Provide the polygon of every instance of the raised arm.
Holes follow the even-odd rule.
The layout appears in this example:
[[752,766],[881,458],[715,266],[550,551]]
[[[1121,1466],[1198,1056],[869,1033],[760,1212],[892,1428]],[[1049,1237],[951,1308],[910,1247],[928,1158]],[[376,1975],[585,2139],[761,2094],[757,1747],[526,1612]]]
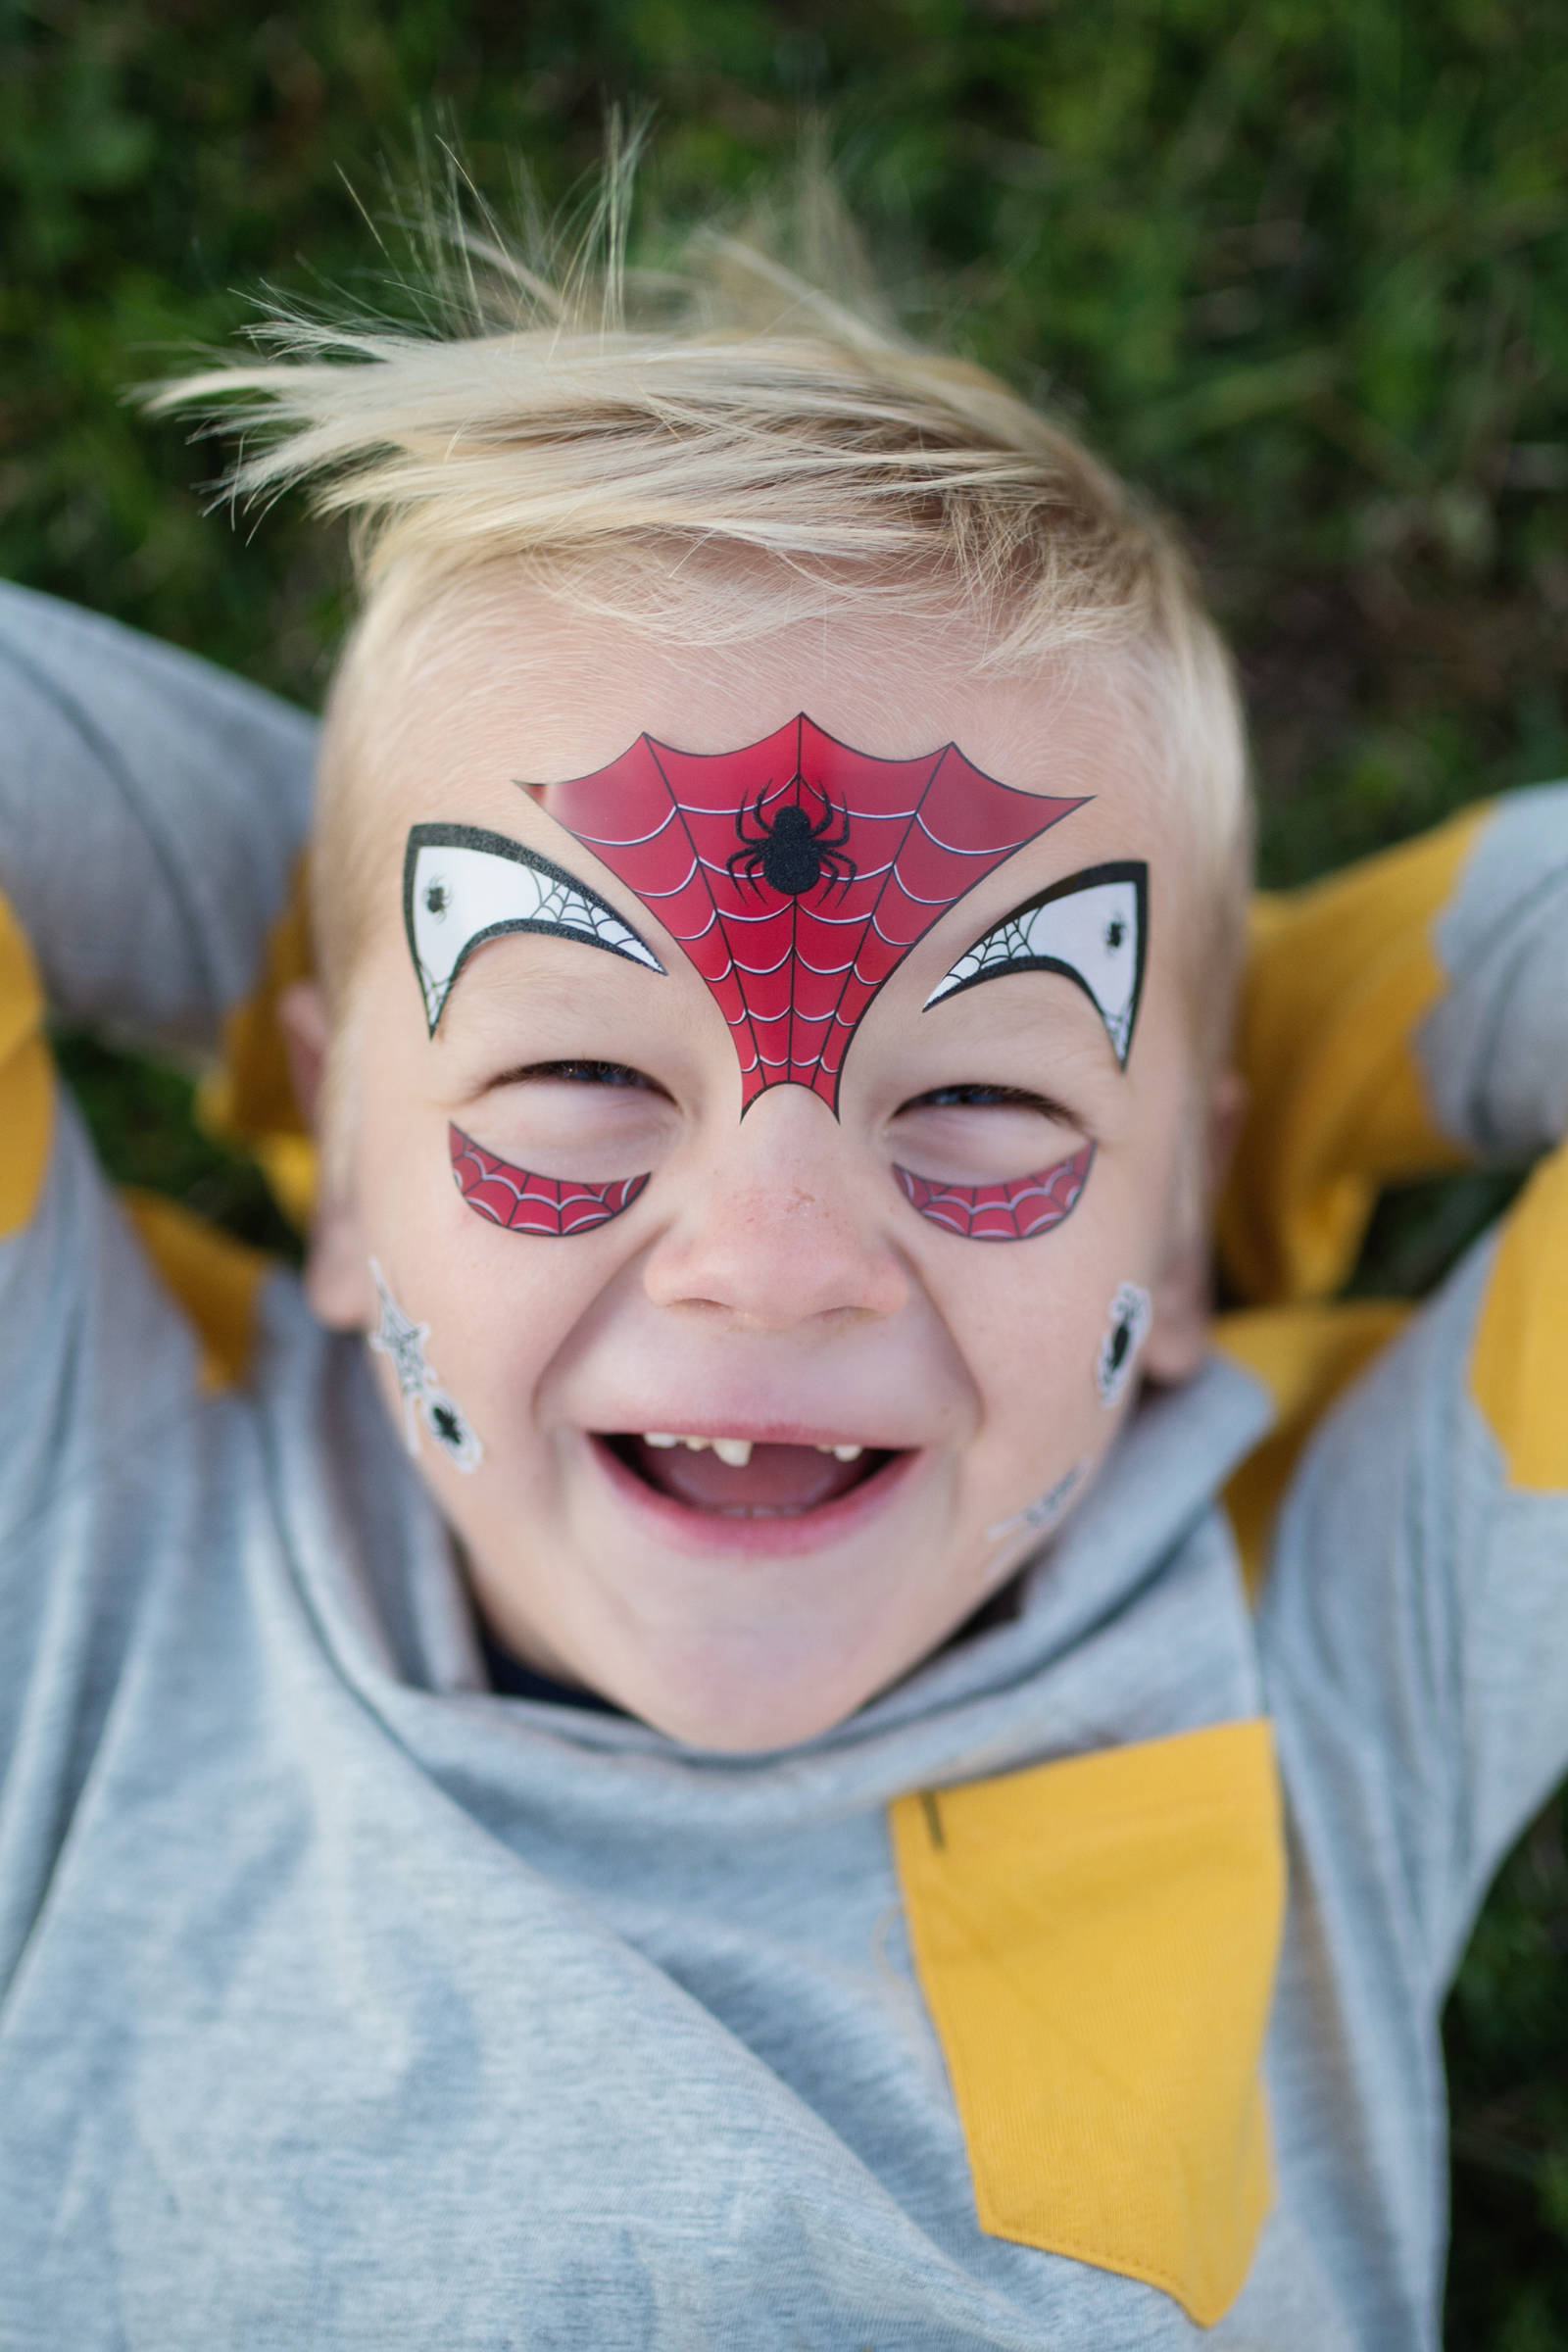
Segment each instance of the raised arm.
[[309,818],[315,727],[303,714],[189,657],[49,599],[0,584],[0,1278],[14,1352],[33,1348],[36,1378],[0,1402],[0,1453],[17,1460],[26,1419],[48,1414],[46,1361],[68,1380],[61,1334],[78,1327],[65,1308],[100,1278],[93,1313],[114,1317],[116,1291],[88,1235],[108,1233],[106,1204],[76,1119],[58,1097],[45,1040],[48,1012],[178,1048],[214,1047],[257,979]]
[[0,584],[0,885],[36,960],[51,1008],[74,1021],[103,1023],[168,1044],[208,1048],[218,1042],[223,1014],[252,987],[308,823],[315,726],[303,713],[191,657],[51,599]]
[[23,1957],[141,1617],[208,1545],[201,1533],[202,1490],[234,1408],[212,1391],[243,1367],[263,1262],[161,1203],[130,1219],[100,1175],[79,1117],[57,1084],[47,1048],[47,1011],[182,1047],[212,1046],[254,982],[308,817],[314,730],[302,715],[192,660],[52,601],[0,586],[0,1314],[8,1348],[0,1403],[0,1991]]
[[1237,1295],[1259,1305],[1327,1296],[1350,1270],[1380,1186],[1476,1162],[1528,1162],[1568,1132],[1568,786],[1530,790],[1467,811],[1435,831],[1303,890],[1259,900],[1238,1048],[1252,1102],[1220,1220],[1220,1254]]
[[[1331,1412],[1296,1464],[1267,1553],[1257,1636],[1291,1807],[1293,1926],[1273,2063],[1331,2101],[1373,2063],[1407,2092],[1363,2112],[1332,2162],[1314,2096],[1289,2110],[1300,2137],[1287,2161],[1313,2188],[1320,2225],[1349,2244],[1403,2247],[1405,2307],[1431,2308],[1442,2278],[1440,2008],[1481,1900],[1502,1855],[1568,1765],[1568,789],[1521,792],[1296,897],[1264,904],[1242,1039],[1254,1099],[1246,1151],[1225,1209],[1231,1278],[1267,1308],[1235,1317],[1243,1361],[1285,1360],[1293,1323],[1324,1334],[1347,1310],[1283,1303],[1322,1298],[1348,1268],[1379,1183],[1467,1161],[1540,1162],[1514,1206]],[[1277,1439],[1286,1471],[1300,1432]]]

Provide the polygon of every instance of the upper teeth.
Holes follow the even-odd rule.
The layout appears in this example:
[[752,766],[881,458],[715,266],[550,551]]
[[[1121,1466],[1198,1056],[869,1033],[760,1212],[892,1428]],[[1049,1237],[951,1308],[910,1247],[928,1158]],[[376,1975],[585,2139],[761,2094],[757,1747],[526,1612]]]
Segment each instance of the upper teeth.
[[644,1433],[644,1443],[654,1447],[666,1448],[682,1446],[695,1452],[711,1447],[720,1460],[728,1466],[740,1468],[748,1465],[753,1449],[753,1442],[736,1439],[714,1439],[691,1436],[682,1437],[661,1432]]
[[[644,1432],[643,1442],[653,1447],[669,1449],[681,1445],[694,1452],[711,1448],[722,1462],[731,1467],[747,1467],[751,1457],[754,1442],[735,1439],[678,1436],[662,1432]],[[818,1444],[815,1449],[832,1455],[841,1462],[853,1462],[861,1456],[864,1447],[858,1443],[843,1444]]]

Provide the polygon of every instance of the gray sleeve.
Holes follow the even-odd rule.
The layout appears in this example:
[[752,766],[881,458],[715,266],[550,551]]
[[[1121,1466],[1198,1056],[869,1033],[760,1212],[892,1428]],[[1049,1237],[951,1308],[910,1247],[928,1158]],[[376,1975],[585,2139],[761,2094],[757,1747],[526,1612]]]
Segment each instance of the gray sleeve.
[[1305,1454],[1281,1518],[1258,1626],[1271,1705],[1280,1726],[1298,1835],[1317,1902],[1341,1913],[1341,1940],[1393,1938],[1405,1990],[1431,2003],[1441,2000],[1493,1874],[1521,1828],[1568,1768],[1568,1492],[1522,1485],[1471,1394],[1474,1339],[1497,1261],[1498,1237],[1491,1236],[1334,1411]]
[[31,1551],[64,1506],[91,1508],[100,1464],[127,1440],[157,1460],[156,1432],[201,1404],[193,1335],[101,1179],[81,1123],[56,1090],[42,1038],[39,979],[52,1010],[178,1046],[215,1044],[224,1012],[252,989],[309,817],[314,728],[306,717],[197,661],[49,599],[0,584],[0,1309],[10,1347],[0,1410],[0,1682],[26,1675],[20,1624],[57,1599]]
[[1437,1120],[1455,1143],[1484,1159],[1506,1163],[1530,1160],[1568,1134],[1568,784],[1518,792],[1499,803],[1467,861],[1453,896],[1436,922],[1433,945],[1446,977],[1445,993],[1416,1035],[1416,1050]]
[[53,1007],[74,1021],[102,1021],[147,1039],[199,1049],[216,1043],[222,1013],[250,991],[309,821],[316,728],[304,713],[190,656],[44,596],[0,583],[0,885],[30,942]]

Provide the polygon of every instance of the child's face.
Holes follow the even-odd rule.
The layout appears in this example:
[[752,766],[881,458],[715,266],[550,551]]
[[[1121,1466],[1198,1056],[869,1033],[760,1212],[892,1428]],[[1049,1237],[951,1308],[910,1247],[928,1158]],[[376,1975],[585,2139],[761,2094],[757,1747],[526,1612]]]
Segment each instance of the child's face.
[[[313,1299],[329,1321],[394,1329],[396,1312],[424,1327],[425,1393],[407,1399],[423,1472],[463,1544],[475,1595],[503,1642],[545,1672],[591,1686],[679,1739],[725,1751],[780,1747],[825,1730],[910,1668],[964,1621],[1088,1486],[1134,1391],[1113,1372],[1142,1335],[1137,1292],[1153,1299],[1142,1365],[1168,1378],[1189,1368],[1199,1343],[1189,1236],[1178,1230],[1193,1060],[1171,934],[1181,917],[1171,835],[1127,726],[1103,689],[975,679],[971,646],[956,626],[805,627],[730,651],[673,648],[518,599],[388,697],[372,774],[388,822],[365,955],[343,1191],[323,1208],[312,1269]],[[588,849],[590,801],[518,789],[590,775],[646,736],[684,753],[734,755],[805,713],[855,753],[908,762],[949,743],[1002,785],[992,857],[903,865],[937,919],[898,960],[916,922],[885,911],[857,951],[871,992],[832,1096],[808,1022],[793,1044],[797,1083],[742,1086],[750,1039],[722,942],[703,940],[641,852]],[[722,824],[712,896],[740,916],[844,909],[847,937],[893,833],[860,824],[861,800],[903,807],[897,780],[758,803],[756,777],[720,758],[662,799],[683,834]],[[1015,967],[930,999],[965,954],[1022,904],[1091,868],[1148,866],[1147,958],[1127,1061],[1086,980],[1039,963]],[[463,959],[443,1001],[422,989],[404,923],[403,870],[411,827],[432,827],[435,847],[416,872],[428,954],[467,889],[497,890],[487,921],[537,912],[546,927],[495,935]],[[1063,959],[1084,927],[1133,956],[1126,873],[1102,902],[1069,890],[1032,945]],[[624,926],[608,954],[539,900],[538,869],[508,851],[542,856]],[[769,1000],[809,1011],[829,932],[802,927]],[[494,837],[478,867],[452,858],[454,827]],[[376,1358],[401,1425],[396,1357]],[[976,1190],[1001,1184],[1022,1206],[989,1208]]]

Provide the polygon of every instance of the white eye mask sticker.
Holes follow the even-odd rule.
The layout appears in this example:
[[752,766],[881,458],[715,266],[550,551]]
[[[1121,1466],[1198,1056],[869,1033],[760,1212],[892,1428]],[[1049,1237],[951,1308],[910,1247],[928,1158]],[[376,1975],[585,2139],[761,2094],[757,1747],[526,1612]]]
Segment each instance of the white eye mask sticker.
[[434,1034],[454,983],[469,956],[485,942],[508,933],[526,932],[567,937],[635,961],[660,974],[664,968],[637,934],[582,882],[509,837],[475,827],[421,824],[410,829],[404,871],[404,915],[409,945],[422,992],[430,1034]]
[[1014,908],[958,959],[926,1001],[926,1010],[948,996],[1009,972],[1033,970],[1054,971],[1074,981],[1091,999],[1102,1018],[1119,1062],[1125,1067],[1141,997],[1147,949],[1148,867],[1144,860],[1103,863],[1073,875]]

